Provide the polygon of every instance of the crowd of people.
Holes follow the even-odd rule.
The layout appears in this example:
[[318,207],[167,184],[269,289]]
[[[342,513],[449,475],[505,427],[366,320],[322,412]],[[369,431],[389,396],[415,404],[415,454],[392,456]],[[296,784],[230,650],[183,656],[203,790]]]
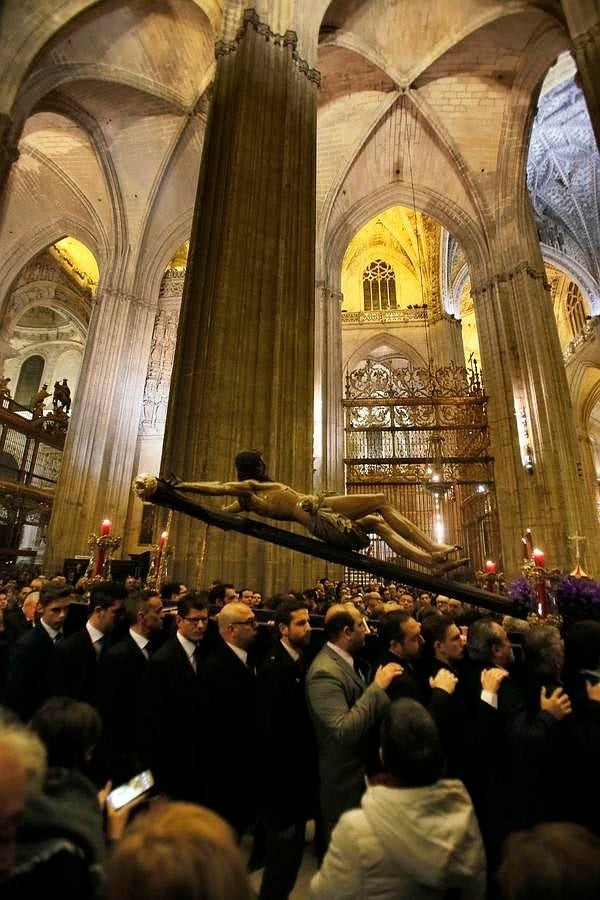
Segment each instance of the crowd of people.
[[[325,577],[305,591],[264,598],[258,590],[218,581],[202,592],[172,582],[153,592],[131,576],[122,584],[100,581],[88,591],[59,575],[21,583],[13,577],[0,586],[0,888],[3,897],[29,897],[54,890],[62,898],[244,898],[252,896],[238,847],[243,835],[255,835],[248,868],[263,870],[259,893],[261,900],[283,900],[291,895],[306,849],[307,823],[314,822],[314,848],[320,866],[309,887],[313,898],[553,898],[570,894],[574,900],[600,895],[599,755],[600,749],[600,622],[578,622],[562,634],[550,624],[529,624],[469,607],[453,598],[414,592],[401,585],[330,583]],[[111,791],[150,769],[155,787],[130,802],[118,806]]]

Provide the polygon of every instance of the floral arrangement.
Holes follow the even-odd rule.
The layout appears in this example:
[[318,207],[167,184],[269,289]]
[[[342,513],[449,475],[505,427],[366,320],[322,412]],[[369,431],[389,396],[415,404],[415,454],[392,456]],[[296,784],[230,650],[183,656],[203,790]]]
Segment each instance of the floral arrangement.
[[537,610],[537,601],[532,586],[524,576],[520,576],[514,580],[508,585],[507,592],[507,596],[514,604],[517,610],[522,613],[529,613]]
[[564,621],[565,625],[584,620],[600,620],[600,583],[588,578],[582,578],[570,575],[566,575],[558,581],[555,590],[555,602]]

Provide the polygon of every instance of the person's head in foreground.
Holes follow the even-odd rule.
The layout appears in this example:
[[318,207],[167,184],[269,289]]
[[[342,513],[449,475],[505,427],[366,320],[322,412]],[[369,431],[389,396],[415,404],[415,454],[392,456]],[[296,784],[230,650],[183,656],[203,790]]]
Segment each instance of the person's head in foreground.
[[428,711],[417,701],[407,698],[402,698],[391,704],[384,718],[381,728],[381,738],[380,755],[385,770],[398,787],[422,787],[434,784],[443,774],[443,754],[436,725]]
[[46,765],[45,751],[37,736],[8,717],[0,714],[0,879],[10,874],[14,864],[17,844],[17,827],[26,802],[28,790],[39,789],[44,778]]
[[207,809],[186,803],[166,803],[156,806],[146,814],[138,817],[128,830],[113,855],[108,870],[108,900],[219,900],[251,900],[252,895],[238,848],[230,828],[219,816]]
[[534,829],[512,833],[505,842],[502,862],[498,875],[502,896],[507,900],[595,900],[600,896],[600,838],[581,825],[573,823],[554,822],[538,824]]

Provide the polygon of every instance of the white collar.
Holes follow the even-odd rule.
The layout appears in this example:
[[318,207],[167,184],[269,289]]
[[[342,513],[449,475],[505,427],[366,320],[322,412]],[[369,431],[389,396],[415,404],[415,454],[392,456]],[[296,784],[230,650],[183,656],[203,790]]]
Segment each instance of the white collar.
[[56,637],[59,633],[62,633],[62,629],[55,629],[50,626],[41,618],[40,618],[39,622],[51,639],[54,641]]
[[187,655],[190,659],[193,657],[197,644],[187,638],[178,630],[176,636]]
[[131,628],[129,630],[129,634],[131,638],[142,651],[145,650],[149,642],[148,638],[145,637],[136,632]]
[[95,644],[104,638],[104,634],[96,628],[88,621],[86,624],[86,628],[91,639],[93,644]]
[[225,642],[227,645],[246,666],[247,662],[248,652],[228,642]]
[[300,653],[292,647],[287,644],[281,639],[281,643],[295,663],[300,659]]
[[354,670],[354,660],[352,656],[344,650],[338,646],[328,641],[326,646],[328,647],[336,653]]

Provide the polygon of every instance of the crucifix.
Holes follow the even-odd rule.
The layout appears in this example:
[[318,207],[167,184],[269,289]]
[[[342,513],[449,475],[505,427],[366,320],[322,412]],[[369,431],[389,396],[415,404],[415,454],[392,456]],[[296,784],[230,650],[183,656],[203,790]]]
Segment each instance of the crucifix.
[[577,535],[568,536],[568,543],[575,543],[576,563],[578,564],[581,558],[580,549],[580,544],[585,543],[586,539],[584,536],[579,535],[575,534]]

